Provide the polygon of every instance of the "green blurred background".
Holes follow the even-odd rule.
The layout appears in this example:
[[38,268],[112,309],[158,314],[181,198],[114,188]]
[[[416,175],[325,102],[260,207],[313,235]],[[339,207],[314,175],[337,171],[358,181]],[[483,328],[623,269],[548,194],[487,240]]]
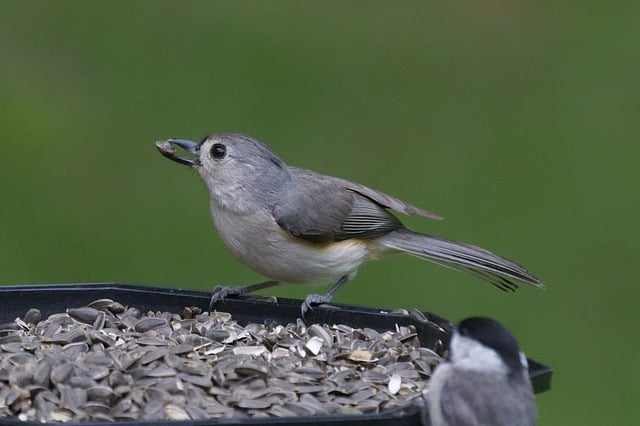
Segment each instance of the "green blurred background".
[[[242,284],[262,279],[228,255],[209,221],[207,192],[195,173],[159,156],[153,141],[176,136],[197,139],[211,132],[239,131],[259,138],[290,163],[362,182],[445,216],[444,222],[405,218],[411,228],[484,246],[521,262],[546,281],[548,291],[526,288],[507,295],[472,277],[401,255],[367,265],[334,300],[345,303],[429,310],[455,321],[479,313],[505,322],[530,356],[555,368],[552,391],[539,396],[540,425],[631,424],[640,421],[638,402],[638,258],[640,89],[640,2],[564,4],[560,2],[266,2],[0,2],[0,223],[0,284],[118,281],[210,290],[215,283]],[[300,298],[313,289],[289,285],[271,291],[276,295]]]

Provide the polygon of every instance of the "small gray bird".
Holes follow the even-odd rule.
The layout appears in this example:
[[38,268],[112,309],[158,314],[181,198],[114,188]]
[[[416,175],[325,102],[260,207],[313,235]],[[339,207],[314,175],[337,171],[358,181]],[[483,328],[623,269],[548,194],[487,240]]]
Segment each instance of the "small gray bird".
[[528,375],[527,359],[519,348],[515,339],[506,328],[492,319],[475,317],[467,319],[461,322],[452,336],[447,359],[436,368],[429,382],[427,400],[432,426],[535,426],[537,416],[534,394]]
[[[519,281],[543,288],[542,282],[520,265],[476,246],[414,232],[406,228],[388,209],[392,209],[406,214],[442,219],[437,215],[360,184],[287,165],[261,142],[241,134],[223,133],[206,137],[198,143],[180,138],[155,142],[160,153],[172,160],[196,168],[209,190],[211,216],[224,244],[239,261],[272,280],[262,283],[238,287],[216,287],[212,295],[211,304],[229,295],[242,294],[276,285],[281,282],[296,283],[334,284],[325,295],[309,294],[301,307],[303,316],[312,305],[329,302],[336,291],[353,277],[363,263],[387,253],[405,252],[448,267],[472,273],[505,291],[514,291]],[[176,145],[191,154],[193,158],[180,157],[176,153]]]

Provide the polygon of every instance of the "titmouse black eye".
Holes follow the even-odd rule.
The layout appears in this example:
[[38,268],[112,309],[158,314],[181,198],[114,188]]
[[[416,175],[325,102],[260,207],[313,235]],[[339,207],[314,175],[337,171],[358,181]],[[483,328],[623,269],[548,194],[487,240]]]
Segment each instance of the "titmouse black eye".
[[222,159],[226,154],[226,148],[223,144],[217,143],[211,147],[210,153],[213,159]]

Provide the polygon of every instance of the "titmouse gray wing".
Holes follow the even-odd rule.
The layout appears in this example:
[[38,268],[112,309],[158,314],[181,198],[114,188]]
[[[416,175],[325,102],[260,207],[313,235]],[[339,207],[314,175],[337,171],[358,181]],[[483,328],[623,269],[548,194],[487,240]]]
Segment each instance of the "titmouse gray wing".
[[383,207],[401,212],[408,215],[417,215],[438,220],[442,220],[442,217],[432,212],[420,208],[394,197],[363,185],[340,178],[333,178],[337,181],[345,188],[358,193],[374,201]]
[[277,223],[284,229],[293,235],[314,242],[327,242],[338,241],[350,238],[374,238],[403,227],[399,220],[394,216],[378,201],[362,193],[363,191],[380,199],[388,197],[387,203],[396,207],[419,210],[411,205],[400,205],[397,200],[360,185],[345,180],[316,173],[309,170],[291,167],[291,180],[283,186],[278,196],[278,202],[274,205],[272,213]]

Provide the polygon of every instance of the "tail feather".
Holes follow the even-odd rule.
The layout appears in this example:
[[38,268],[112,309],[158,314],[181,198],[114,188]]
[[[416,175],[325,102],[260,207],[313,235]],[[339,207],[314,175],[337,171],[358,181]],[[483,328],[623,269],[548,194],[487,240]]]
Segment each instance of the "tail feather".
[[405,229],[398,229],[376,240],[387,248],[401,251],[428,260],[446,267],[470,273],[490,283],[504,291],[515,291],[518,287],[518,282],[524,282],[544,289],[544,284],[537,278],[520,265],[477,246],[418,233]]

